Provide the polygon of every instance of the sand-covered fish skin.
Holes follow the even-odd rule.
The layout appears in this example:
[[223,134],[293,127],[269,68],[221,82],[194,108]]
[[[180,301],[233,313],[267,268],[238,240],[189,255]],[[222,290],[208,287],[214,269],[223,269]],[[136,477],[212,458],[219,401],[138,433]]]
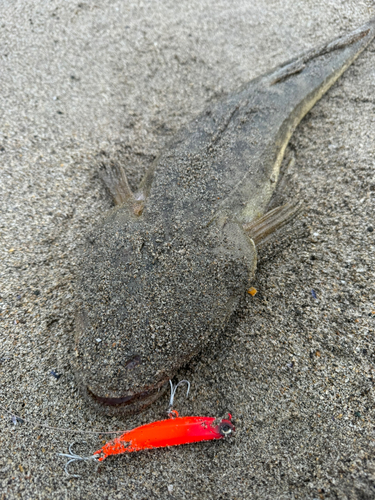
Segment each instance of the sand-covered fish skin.
[[178,369],[222,331],[244,292],[250,284],[256,268],[256,248],[242,227],[263,215],[276,187],[281,162],[288,140],[301,119],[374,37],[374,20],[367,25],[318,49],[310,51],[244,86],[240,91],[225,98],[210,107],[189,125],[181,130],[157,160],[140,187],[145,199],[142,210],[134,211],[131,200],[112,210],[87,238],[87,245],[82,261],[79,295],[81,300],[76,319],[76,374],[83,393],[96,407],[109,413],[129,413],[142,410],[160,395],[158,391]]

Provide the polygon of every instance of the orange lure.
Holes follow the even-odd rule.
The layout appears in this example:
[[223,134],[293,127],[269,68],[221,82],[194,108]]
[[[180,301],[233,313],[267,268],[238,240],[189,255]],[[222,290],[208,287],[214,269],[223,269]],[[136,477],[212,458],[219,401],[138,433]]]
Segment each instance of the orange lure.
[[99,450],[93,454],[101,462],[110,455],[114,455],[142,450],[172,446],[189,443],[218,439],[222,439],[233,433],[235,429],[231,421],[232,416],[229,413],[227,419],[216,419],[213,417],[201,417],[197,416],[183,417],[178,417],[178,413],[174,411],[177,416],[165,420],[153,422],[136,428],[126,432],[119,437],[107,443]]
[[69,446],[69,454],[63,453],[58,454],[69,459],[65,466],[65,471],[68,476],[73,477],[80,477],[76,474],[70,474],[67,467],[72,463],[78,461],[87,461],[92,460],[101,462],[109,456],[149,449],[172,446],[196,442],[222,439],[231,435],[235,430],[232,420],[232,415],[228,413],[227,418],[201,417],[202,416],[179,417],[178,412],[172,409],[175,393],[177,388],[184,383],[188,385],[187,396],[190,389],[190,383],[184,379],[174,386],[170,380],[171,392],[171,397],[168,411],[169,419],[154,422],[141,426],[129,431],[125,431],[122,435],[107,443],[100,449],[95,452],[92,456],[84,457],[77,455],[72,449],[74,442]]

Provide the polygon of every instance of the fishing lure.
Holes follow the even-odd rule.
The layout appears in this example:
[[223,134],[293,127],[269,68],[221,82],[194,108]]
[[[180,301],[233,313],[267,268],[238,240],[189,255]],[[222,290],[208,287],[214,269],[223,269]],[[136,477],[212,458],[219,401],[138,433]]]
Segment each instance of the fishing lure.
[[82,457],[76,454],[72,450],[72,444],[69,448],[69,454],[58,454],[70,458],[65,467],[66,474],[70,475],[67,469],[68,465],[74,461],[87,460],[95,460],[101,462],[109,456],[149,449],[167,447],[196,442],[222,439],[228,437],[235,432],[235,428],[232,422],[232,416],[229,412],[226,418],[221,418],[197,416],[180,417],[177,411],[172,409],[174,397],[177,388],[184,383],[188,384],[187,395],[190,389],[190,383],[185,380],[181,380],[175,387],[170,380],[171,391],[171,395],[168,412],[169,419],[154,422],[140,426],[125,432],[120,436],[107,443],[90,457]]
[[107,443],[99,450],[94,453],[98,461],[102,461],[109,456],[148,449],[158,448],[190,443],[224,438],[232,434],[235,429],[231,421],[232,415],[228,414],[227,418],[219,419],[212,417],[202,417],[198,416],[180,417],[177,411],[173,409],[174,396],[178,387],[183,384],[187,384],[188,387],[186,397],[188,396],[190,389],[190,383],[186,380],[182,380],[174,386],[170,380],[171,394],[168,411],[167,411],[169,418],[165,420],[150,423],[125,432],[119,437]]
[[224,438],[232,434],[235,429],[231,421],[232,417],[229,413],[227,418],[217,419],[213,417],[204,417],[196,416],[184,417],[172,416],[168,419],[147,424],[126,432],[119,437],[107,443],[99,450],[94,453],[98,461],[102,461],[109,456],[148,449],[158,448],[190,443]]

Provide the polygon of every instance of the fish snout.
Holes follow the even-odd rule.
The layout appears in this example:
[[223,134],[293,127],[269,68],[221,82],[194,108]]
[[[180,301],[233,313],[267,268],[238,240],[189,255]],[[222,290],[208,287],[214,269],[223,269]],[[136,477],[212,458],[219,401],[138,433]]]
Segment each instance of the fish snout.
[[169,378],[165,370],[155,370],[155,365],[150,358],[149,350],[141,354],[137,348],[130,342],[119,342],[111,338],[109,333],[94,328],[95,323],[91,321],[89,312],[84,309],[79,309],[76,315],[75,355],[74,364],[75,375],[80,391],[84,397],[97,411],[111,415],[121,414],[123,415],[141,412],[159,398],[168,387]]

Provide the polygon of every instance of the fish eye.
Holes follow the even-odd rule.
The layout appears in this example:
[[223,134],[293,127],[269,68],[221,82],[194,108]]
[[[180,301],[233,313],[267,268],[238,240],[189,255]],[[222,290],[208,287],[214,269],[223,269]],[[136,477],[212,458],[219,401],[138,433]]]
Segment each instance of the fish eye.
[[225,437],[230,435],[233,431],[233,427],[229,424],[225,422],[223,423],[221,423],[219,427],[219,433]]

